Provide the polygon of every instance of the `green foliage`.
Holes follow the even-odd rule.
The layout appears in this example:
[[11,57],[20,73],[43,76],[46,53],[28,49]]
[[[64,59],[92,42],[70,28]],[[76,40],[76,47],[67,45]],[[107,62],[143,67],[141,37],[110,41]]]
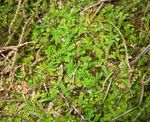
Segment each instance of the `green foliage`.
[[[91,18],[97,9],[96,6],[83,12],[83,10],[90,4],[94,4],[94,1],[88,0],[84,0],[78,1],[74,0],[70,1],[62,2],[63,0],[54,1],[38,0],[37,2],[29,1],[24,2],[19,13],[18,14],[16,22],[21,24],[13,24],[12,29],[16,29],[13,36],[9,34],[11,43],[9,45],[14,44],[13,41],[19,38],[22,31],[23,25],[30,16],[31,22],[26,30],[24,37],[24,41],[28,40],[35,43],[20,48],[17,55],[17,60],[15,61],[14,82],[10,82],[9,75],[4,76],[4,80],[7,88],[8,83],[12,88],[8,90],[4,90],[8,95],[1,98],[4,103],[0,103],[0,109],[2,110],[1,121],[36,121],[47,122],[51,121],[62,122],[62,121],[73,122],[84,120],[97,122],[100,121],[104,122],[110,121],[122,114],[135,107],[137,108],[117,119],[117,121],[130,121],[133,119],[137,119],[134,121],[144,121],[148,120],[149,110],[147,109],[150,105],[149,98],[149,90],[144,91],[142,98],[141,97],[142,90],[141,81],[147,82],[143,86],[149,89],[149,83],[148,79],[150,75],[148,67],[149,65],[149,53],[142,59],[140,61],[136,68],[130,69],[127,64],[126,58],[132,58],[140,52],[138,48],[149,43],[149,14],[147,9],[150,5],[149,1],[145,2],[147,6],[145,9],[142,0],[122,1],[118,3],[106,3],[92,21]],[[13,5],[17,5],[17,2],[7,1],[0,6],[1,17],[0,29],[7,28],[14,16],[14,12],[17,8],[12,6],[10,10],[7,8]],[[143,8],[145,12],[144,16],[137,17],[135,13],[142,10]],[[7,105],[3,100],[6,97],[9,97]],[[15,99],[18,98],[22,101],[11,102],[11,100]],[[23,91],[27,87],[27,93]],[[124,44],[123,37],[127,43]],[[128,52],[126,51],[125,46],[127,46]],[[144,24],[139,27],[139,23]],[[25,81],[27,86],[23,86]],[[130,55],[127,57],[126,53]],[[17,86],[14,85],[16,81]]]

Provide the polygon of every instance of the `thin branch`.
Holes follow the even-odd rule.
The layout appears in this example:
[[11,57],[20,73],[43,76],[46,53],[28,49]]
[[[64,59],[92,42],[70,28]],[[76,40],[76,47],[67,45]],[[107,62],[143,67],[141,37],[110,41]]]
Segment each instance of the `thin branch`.
[[74,111],[78,113],[78,115],[80,115],[82,120],[85,121],[86,121],[86,120],[82,114],[78,111],[74,105],[70,106],[74,109]]
[[82,14],[84,11],[88,11],[87,10],[99,5],[100,3],[101,5],[101,0],[100,0],[96,3],[91,5],[84,8],[81,12]]
[[150,44],[148,44],[146,48],[137,56],[135,60],[134,60],[129,64],[134,67],[135,67],[139,61],[144,55],[150,51]]
[[136,109],[139,107],[143,99],[144,93],[144,81],[145,75],[144,75],[141,81],[142,86],[140,98],[139,102],[137,106],[131,109],[130,109],[123,113],[112,119],[111,121],[117,120],[119,118],[123,116]]
[[107,97],[112,83],[112,80],[111,80],[108,85],[106,92],[101,104],[103,104]]
[[133,122],[136,122],[138,118],[148,106],[150,104],[146,104],[138,113],[134,119]]
[[108,95],[112,82],[112,80],[111,80],[108,85],[106,92],[102,101],[99,106],[96,110],[97,112],[99,110],[104,103],[104,102],[106,99]]
[[135,108],[130,109],[127,111],[112,119],[111,121],[114,121],[123,116],[129,113],[137,108],[138,107],[133,107]]
[[17,7],[17,9],[15,13],[15,15],[13,19],[10,24],[8,32],[11,33],[11,31],[12,27],[16,20],[16,19],[21,7],[21,4],[22,0],[19,0]]
[[144,79],[145,79],[145,75],[144,75],[141,81],[141,93],[140,100],[138,106],[142,103],[143,98],[144,94],[144,88],[145,84]]
[[23,40],[23,35],[24,37],[25,30],[27,27],[31,19],[31,16],[30,19],[29,17],[27,21],[26,21],[22,30],[21,37],[20,35],[19,43],[17,44],[21,44]]
[[50,95],[45,83],[43,83],[44,88],[48,96],[50,96]]
[[91,20],[92,21],[95,17],[101,8],[103,7],[104,3],[105,2],[101,2],[101,3],[94,14]]
[[81,12],[82,14],[84,11],[88,11],[87,10],[99,5],[103,2],[111,1],[109,0],[99,0],[97,3],[90,5],[84,8]]
[[11,100],[0,100],[0,103],[11,102],[23,102],[25,100],[21,99],[13,99]]
[[130,71],[131,71],[131,67],[128,59],[129,59],[127,46],[126,43],[126,41],[123,35],[117,26],[112,23],[113,22],[107,21],[109,24],[113,25],[116,30],[117,30],[121,37],[123,41],[123,43],[125,50],[126,58],[126,62]]
[[11,75],[11,72],[10,72],[13,68],[15,63],[18,52],[18,48],[23,46],[24,45],[31,43],[34,43],[32,42],[27,42],[23,44],[22,45],[23,38],[25,31],[25,30],[27,27],[27,26],[29,23],[31,19],[30,17],[25,23],[24,27],[22,28],[22,32],[20,36],[19,41],[17,46],[12,46],[4,47],[0,48],[0,53],[2,53],[3,52],[11,49],[12,51],[9,52],[7,56],[8,59],[10,55],[11,57],[12,55],[12,62],[9,63],[11,64],[7,64],[7,65],[2,72],[4,73],[8,73],[8,71]]
[[26,45],[30,44],[34,44],[36,42],[30,41],[32,42],[25,42],[25,43],[14,46],[12,46],[0,47],[0,53],[4,52],[8,50],[12,50],[17,49]]
[[110,73],[106,78],[103,83],[102,85],[102,89],[101,92],[104,90],[105,84],[113,73]]
[[44,46],[45,45],[41,45],[37,52],[35,56],[35,60],[31,65],[31,67],[35,66],[38,62],[39,61],[38,56],[39,58],[39,54],[41,50]]

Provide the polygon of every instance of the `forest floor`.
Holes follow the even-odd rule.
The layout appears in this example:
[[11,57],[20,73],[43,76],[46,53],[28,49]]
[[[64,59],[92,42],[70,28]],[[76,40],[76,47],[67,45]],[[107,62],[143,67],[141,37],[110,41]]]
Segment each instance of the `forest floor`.
[[98,0],[99,1],[91,0],[39,0],[35,1],[31,0],[0,0],[0,121],[3,122],[33,122],[37,121],[42,122],[49,122],[53,121],[58,122],[91,122],[107,122],[111,121],[120,122],[148,122],[150,118],[150,51],[148,52],[150,41],[150,0],[115,0],[114,2]]

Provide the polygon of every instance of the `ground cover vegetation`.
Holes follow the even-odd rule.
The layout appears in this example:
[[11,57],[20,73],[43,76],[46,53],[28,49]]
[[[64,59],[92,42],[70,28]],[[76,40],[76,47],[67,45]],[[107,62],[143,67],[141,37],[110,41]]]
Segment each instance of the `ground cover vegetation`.
[[0,0],[0,121],[12,121],[16,122],[21,121],[33,121],[48,122],[52,121],[61,122],[76,122],[81,121],[106,122],[110,121],[123,122],[131,121],[139,122],[143,121],[146,122],[150,120],[150,53],[149,51],[140,58],[136,58],[150,43],[150,0],[123,0],[111,2],[112,1],[80,0]]

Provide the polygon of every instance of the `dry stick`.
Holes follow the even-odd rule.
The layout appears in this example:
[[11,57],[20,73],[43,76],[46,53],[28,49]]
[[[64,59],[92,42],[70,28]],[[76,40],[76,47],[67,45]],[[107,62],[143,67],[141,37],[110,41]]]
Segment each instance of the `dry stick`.
[[8,35],[8,39],[4,46],[6,46],[10,43],[13,38],[13,37],[17,31],[17,29],[21,26],[21,22],[19,22],[19,23],[13,30],[13,31],[9,37]]
[[[25,4],[26,1],[19,0],[17,9],[15,13],[14,17],[10,24],[8,32],[10,33],[8,34],[11,34],[9,38],[5,45],[6,46],[9,44],[17,30],[17,28],[22,24],[20,23],[19,22],[19,26],[14,28],[12,33],[11,33],[11,29],[16,20],[18,14],[19,14],[21,7],[22,6]],[[22,5],[21,4],[22,1]]]
[[33,67],[38,63],[39,59],[38,60],[39,54],[41,50],[44,46],[45,45],[41,45],[37,52],[35,56],[35,60],[31,65],[31,67]]
[[108,21],[107,22],[112,25],[113,25],[116,30],[117,30],[121,37],[123,41],[123,43],[125,50],[126,58],[126,62],[130,71],[131,71],[131,67],[128,59],[129,59],[127,46],[126,43],[125,39],[123,35],[119,29],[119,28],[115,26],[112,22]]
[[[22,30],[22,31],[19,41],[18,45],[22,43],[24,34],[25,32],[25,30],[31,19],[30,17],[25,24]],[[15,52],[14,55],[11,67],[11,69],[14,65],[16,60],[17,52],[18,54],[18,49],[17,48],[13,51]]]
[[[25,107],[26,105],[27,104],[23,104],[18,106],[19,107],[15,113],[14,115],[18,115],[19,111]],[[23,102],[24,102],[24,101],[23,100]]]
[[108,85],[106,92],[101,104],[103,104],[107,97],[112,83],[112,80],[111,80]]
[[103,2],[111,1],[109,0],[100,0],[96,3],[91,5],[84,8],[81,12],[82,14],[84,11],[88,11],[87,10],[99,5]]
[[118,116],[112,119],[111,121],[114,121],[119,118],[132,111],[136,109],[138,107],[133,107],[135,108],[130,109],[122,114],[121,114]]
[[121,117],[134,110],[138,108],[141,103],[143,99],[144,93],[144,83],[145,75],[144,75],[141,81],[142,85],[142,88],[139,102],[137,106],[131,109],[130,109],[116,117],[111,120],[112,121],[113,121]]
[[14,75],[12,75],[13,73],[12,74],[13,70],[11,69],[13,69],[16,59],[17,53],[17,49],[14,50],[14,55],[12,63],[9,68],[8,71],[9,72],[10,71],[9,75],[10,77],[10,83],[11,83],[9,87],[9,89],[12,88],[13,84]]
[[[35,43],[33,42],[25,42],[25,43],[17,45],[18,46],[12,46],[4,47],[0,49],[0,53],[4,52],[8,50],[13,50],[9,52],[4,61],[5,62],[8,58],[9,60],[9,56],[10,58],[15,52],[15,50],[19,50],[17,49],[25,45]],[[4,68],[4,73],[8,73],[10,71],[10,65],[6,65],[8,66]],[[1,49],[2,49],[2,50],[1,51]],[[10,63],[11,65],[11,62]],[[9,71],[8,70],[9,68]]]
[[138,106],[142,103],[143,98],[144,94],[144,89],[145,81],[144,80],[146,75],[144,75],[141,81],[141,93],[140,100]]
[[19,43],[17,44],[21,44],[23,40],[23,35],[24,37],[25,30],[27,27],[31,19],[32,18],[28,18],[28,19],[25,24],[22,30],[21,37],[20,35]]
[[[91,21],[93,20],[99,11],[102,8],[105,2],[110,1],[110,0],[99,0],[97,4],[95,4],[89,8],[99,5],[98,9],[96,11],[91,19]],[[100,5],[99,4],[100,4]]]
[[66,98],[63,94],[65,93],[62,94],[61,92],[60,94],[65,101],[66,104],[69,109],[71,107],[74,111],[78,113],[78,114],[84,122],[86,122],[86,120],[82,114],[77,110],[75,106],[70,104],[67,98],[67,96]]
[[43,83],[44,88],[48,96],[49,98],[50,96],[50,95],[45,83]]
[[8,63],[11,63],[11,61],[8,57],[3,54],[1,54],[1,57],[2,55],[5,60],[6,62],[6,60],[10,62]]
[[103,7],[104,3],[105,2],[101,2],[101,3],[96,11],[93,16],[91,20],[92,21],[95,17],[101,8]]
[[[142,30],[145,30],[143,29],[144,21],[141,21],[140,30],[141,31],[139,35],[140,43],[142,38],[142,32],[141,34]],[[147,10],[148,12],[149,4],[147,4],[147,6],[145,8],[142,18],[145,18],[146,14]]]
[[150,78],[148,78],[145,82],[146,85],[149,81],[150,83]]
[[[18,48],[15,48],[10,52],[9,53],[14,52],[13,59],[12,57],[12,61],[9,66],[8,64],[6,68],[5,66],[5,69],[1,72],[8,73],[8,71],[10,75],[14,73],[12,73],[13,71],[12,70],[14,66],[16,59],[18,51]],[[25,24],[22,30],[21,36],[20,36],[18,45],[20,45],[22,43],[24,34],[25,32],[25,30],[31,19],[29,18]],[[12,82],[13,76],[11,76],[10,79],[11,79],[11,83],[10,88],[12,86]],[[16,45],[16,47],[17,47],[17,46]],[[4,46],[4,48],[5,48],[5,47]],[[9,55],[10,54],[8,54],[8,55]]]
[[130,65],[134,67],[136,66],[139,61],[144,55],[150,51],[150,44],[136,57],[136,59],[131,62]]
[[71,80],[70,82],[73,86],[75,78],[75,74],[78,68],[77,66],[74,71],[73,71],[71,75]]
[[74,105],[71,106],[74,110],[75,111],[79,114],[77,115],[80,115],[82,120],[85,121],[86,121],[83,115],[78,111]]
[[136,122],[138,118],[143,112],[145,109],[146,108],[147,108],[149,104],[146,104],[138,113],[134,119],[133,122]]
[[[106,99],[108,95],[112,82],[112,80],[111,80],[108,85],[105,95],[100,105],[96,110],[97,112],[99,110],[104,103],[104,102]],[[112,74],[109,76],[110,77]]]
[[[82,120],[85,121],[86,121],[83,115],[79,112],[78,111],[73,104],[72,106],[70,102],[69,104],[69,102],[63,91],[62,90],[62,94],[61,92],[60,94],[65,101],[65,102],[69,109],[70,107],[74,109],[73,110],[77,112],[81,117]],[[64,70],[63,72],[64,69],[62,63],[59,68],[60,71],[59,76],[60,74],[60,78],[58,78],[58,84],[56,85],[60,85],[59,84],[62,80],[63,76],[62,78],[63,74]],[[62,83],[63,83],[63,82],[62,81]]]
[[12,46],[0,47],[0,53],[4,52],[8,50],[12,50],[17,49],[26,45],[36,43],[32,41],[33,42],[27,42],[14,46]]
[[12,51],[10,51],[7,56],[8,57],[4,59],[6,60],[2,61],[6,64],[3,65],[5,66],[3,70],[2,69],[1,74],[5,74],[9,73],[11,69],[11,66],[12,60],[8,65],[6,59],[10,57],[14,54],[14,50]]
[[23,102],[25,100],[21,99],[13,99],[11,100],[0,100],[0,103],[9,102]]
[[106,21],[110,24],[113,25],[116,30],[117,30],[121,37],[123,41],[124,49],[125,49],[126,59],[125,59],[128,66],[129,72],[129,79],[128,88],[132,87],[131,86],[131,85],[132,71],[129,60],[128,51],[126,43],[126,41],[123,35],[119,29],[119,28],[109,21]]
[[105,84],[113,73],[110,73],[106,78],[103,83],[102,85],[102,89],[101,92],[104,90]]
[[12,78],[11,80],[13,83],[14,79],[15,73],[18,68],[21,68],[22,65],[17,65],[19,66],[16,66],[12,72],[12,77],[11,75]]
[[35,42],[25,42],[25,43],[17,45],[18,46],[9,46],[0,48],[0,53],[10,50],[13,50],[11,51],[10,51],[6,57],[5,56],[4,63],[6,63],[6,60],[9,60],[10,64],[8,64],[10,65],[6,64],[7,65],[3,70],[2,72],[1,70],[1,73],[5,73],[4,74],[9,72],[10,70],[11,64],[10,66],[11,63],[9,59],[9,57],[12,57],[10,56],[14,55],[16,49],[17,49],[25,45],[31,44]]
[[17,9],[15,13],[15,15],[13,19],[10,24],[9,28],[8,32],[9,30],[9,33],[11,33],[11,29],[13,25],[16,20],[16,19],[21,7],[21,4],[22,0],[20,0],[18,3]]
[[101,0],[100,0],[95,4],[93,4],[87,7],[85,7],[85,9],[80,12],[88,11],[87,10],[99,5],[100,3],[101,5]]

